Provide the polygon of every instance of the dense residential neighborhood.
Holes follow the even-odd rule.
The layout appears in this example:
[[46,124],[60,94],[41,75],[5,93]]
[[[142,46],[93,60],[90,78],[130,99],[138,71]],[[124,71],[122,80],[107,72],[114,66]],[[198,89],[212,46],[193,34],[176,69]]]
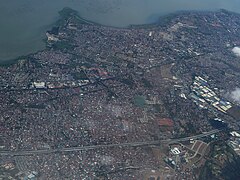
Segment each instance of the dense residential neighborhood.
[[[113,28],[92,23],[79,17],[75,11],[65,8],[60,13],[61,18],[55,27],[46,32],[46,49],[30,55],[22,57],[12,64],[0,66],[0,104],[1,108],[0,119],[0,169],[1,173],[0,178],[7,177],[18,179],[149,179],[194,179],[214,177],[223,177],[216,169],[223,168],[235,161],[239,153],[239,125],[240,113],[239,102],[231,96],[231,92],[240,86],[240,57],[231,50],[236,47],[240,46],[240,15],[223,10],[215,12],[181,12],[164,17],[155,24],[136,26],[131,26],[127,28]],[[229,153],[231,158],[225,157]]]

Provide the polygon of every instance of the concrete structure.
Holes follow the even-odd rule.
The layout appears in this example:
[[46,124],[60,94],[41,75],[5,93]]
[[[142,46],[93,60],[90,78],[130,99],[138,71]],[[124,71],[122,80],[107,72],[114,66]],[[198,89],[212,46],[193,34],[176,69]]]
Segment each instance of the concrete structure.
[[171,149],[171,151],[174,155],[178,155],[182,152],[176,147],[173,147],[175,148]]
[[35,82],[34,81],[33,86],[38,89],[46,88],[46,83],[44,82]]

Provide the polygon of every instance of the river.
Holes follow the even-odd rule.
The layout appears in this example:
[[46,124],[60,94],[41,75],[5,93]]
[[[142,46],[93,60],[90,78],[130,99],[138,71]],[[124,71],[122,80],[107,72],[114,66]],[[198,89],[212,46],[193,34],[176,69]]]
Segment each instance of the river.
[[157,20],[160,15],[162,15],[180,10],[215,10],[223,8],[231,11],[240,12],[240,0],[203,0],[199,1],[191,0],[0,0],[0,61],[4,61],[13,59],[19,56],[31,53],[44,49],[45,45],[43,41],[46,30],[52,26],[58,17],[58,11],[65,7],[70,7],[78,11],[81,16],[86,19],[105,25],[119,27],[125,27],[130,24],[140,24],[151,23]]

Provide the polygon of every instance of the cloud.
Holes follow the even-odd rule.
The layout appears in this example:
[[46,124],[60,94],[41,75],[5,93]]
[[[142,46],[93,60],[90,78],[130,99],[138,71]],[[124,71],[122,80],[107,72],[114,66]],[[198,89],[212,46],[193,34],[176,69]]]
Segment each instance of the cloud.
[[240,47],[234,47],[232,50],[232,51],[236,56],[240,57]]
[[230,93],[230,97],[235,101],[239,103],[240,103],[240,88],[236,88],[235,90]]

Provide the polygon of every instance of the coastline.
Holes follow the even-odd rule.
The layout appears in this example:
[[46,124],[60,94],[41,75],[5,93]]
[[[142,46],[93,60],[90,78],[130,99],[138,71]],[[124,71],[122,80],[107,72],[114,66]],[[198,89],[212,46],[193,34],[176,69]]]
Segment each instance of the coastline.
[[[48,26],[49,28],[45,33],[54,27],[59,26],[59,27],[63,26],[65,19],[66,21],[69,17],[74,16],[79,22],[79,23],[92,25],[101,26],[118,29],[139,29],[137,28],[149,29],[154,28],[160,26],[164,26],[168,24],[171,20],[172,19],[179,15],[183,15],[189,13],[201,13],[220,12],[229,13],[240,14],[235,12],[234,12],[224,9],[219,9],[215,11],[211,11],[187,10],[178,11],[161,16],[160,16],[156,22],[147,24],[140,24],[135,25],[131,24],[125,27],[117,27],[104,25],[85,19],[81,17],[77,11],[73,9],[68,7],[64,7],[63,9],[58,12],[59,16],[59,19],[55,22]],[[41,52],[47,49],[47,37],[46,37],[41,40],[45,43],[45,47],[43,49],[24,55],[22,55],[12,59],[2,60],[0,62],[0,67],[7,67],[12,65],[23,59],[27,60],[26,59],[30,56],[37,53]]]
[[[87,20],[81,17],[78,12],[68,7],[66,7],[64,8],[58,12],[59,16],[58,20],[53,23],[52,24],[48,26],[48,30],[43,33],[45,33],[50,30],[54,27],[59,26],[63,26],[64,20],[68,19],[69,17],[74,16],[79,20],[79,23],[83,23],[100,26],[104,26],[98,23]],[[27,60],[26,59],[30,56],[43,51],[47,49],[47,37],[45,36],[46,37],[41,40],[44,42],[45,46],[43,49],[30,53],[29,53],[25,55],[21,55],[17,57],[12,59],[0,60],[0,67],[7,67],[12,65],[23,59]]]

